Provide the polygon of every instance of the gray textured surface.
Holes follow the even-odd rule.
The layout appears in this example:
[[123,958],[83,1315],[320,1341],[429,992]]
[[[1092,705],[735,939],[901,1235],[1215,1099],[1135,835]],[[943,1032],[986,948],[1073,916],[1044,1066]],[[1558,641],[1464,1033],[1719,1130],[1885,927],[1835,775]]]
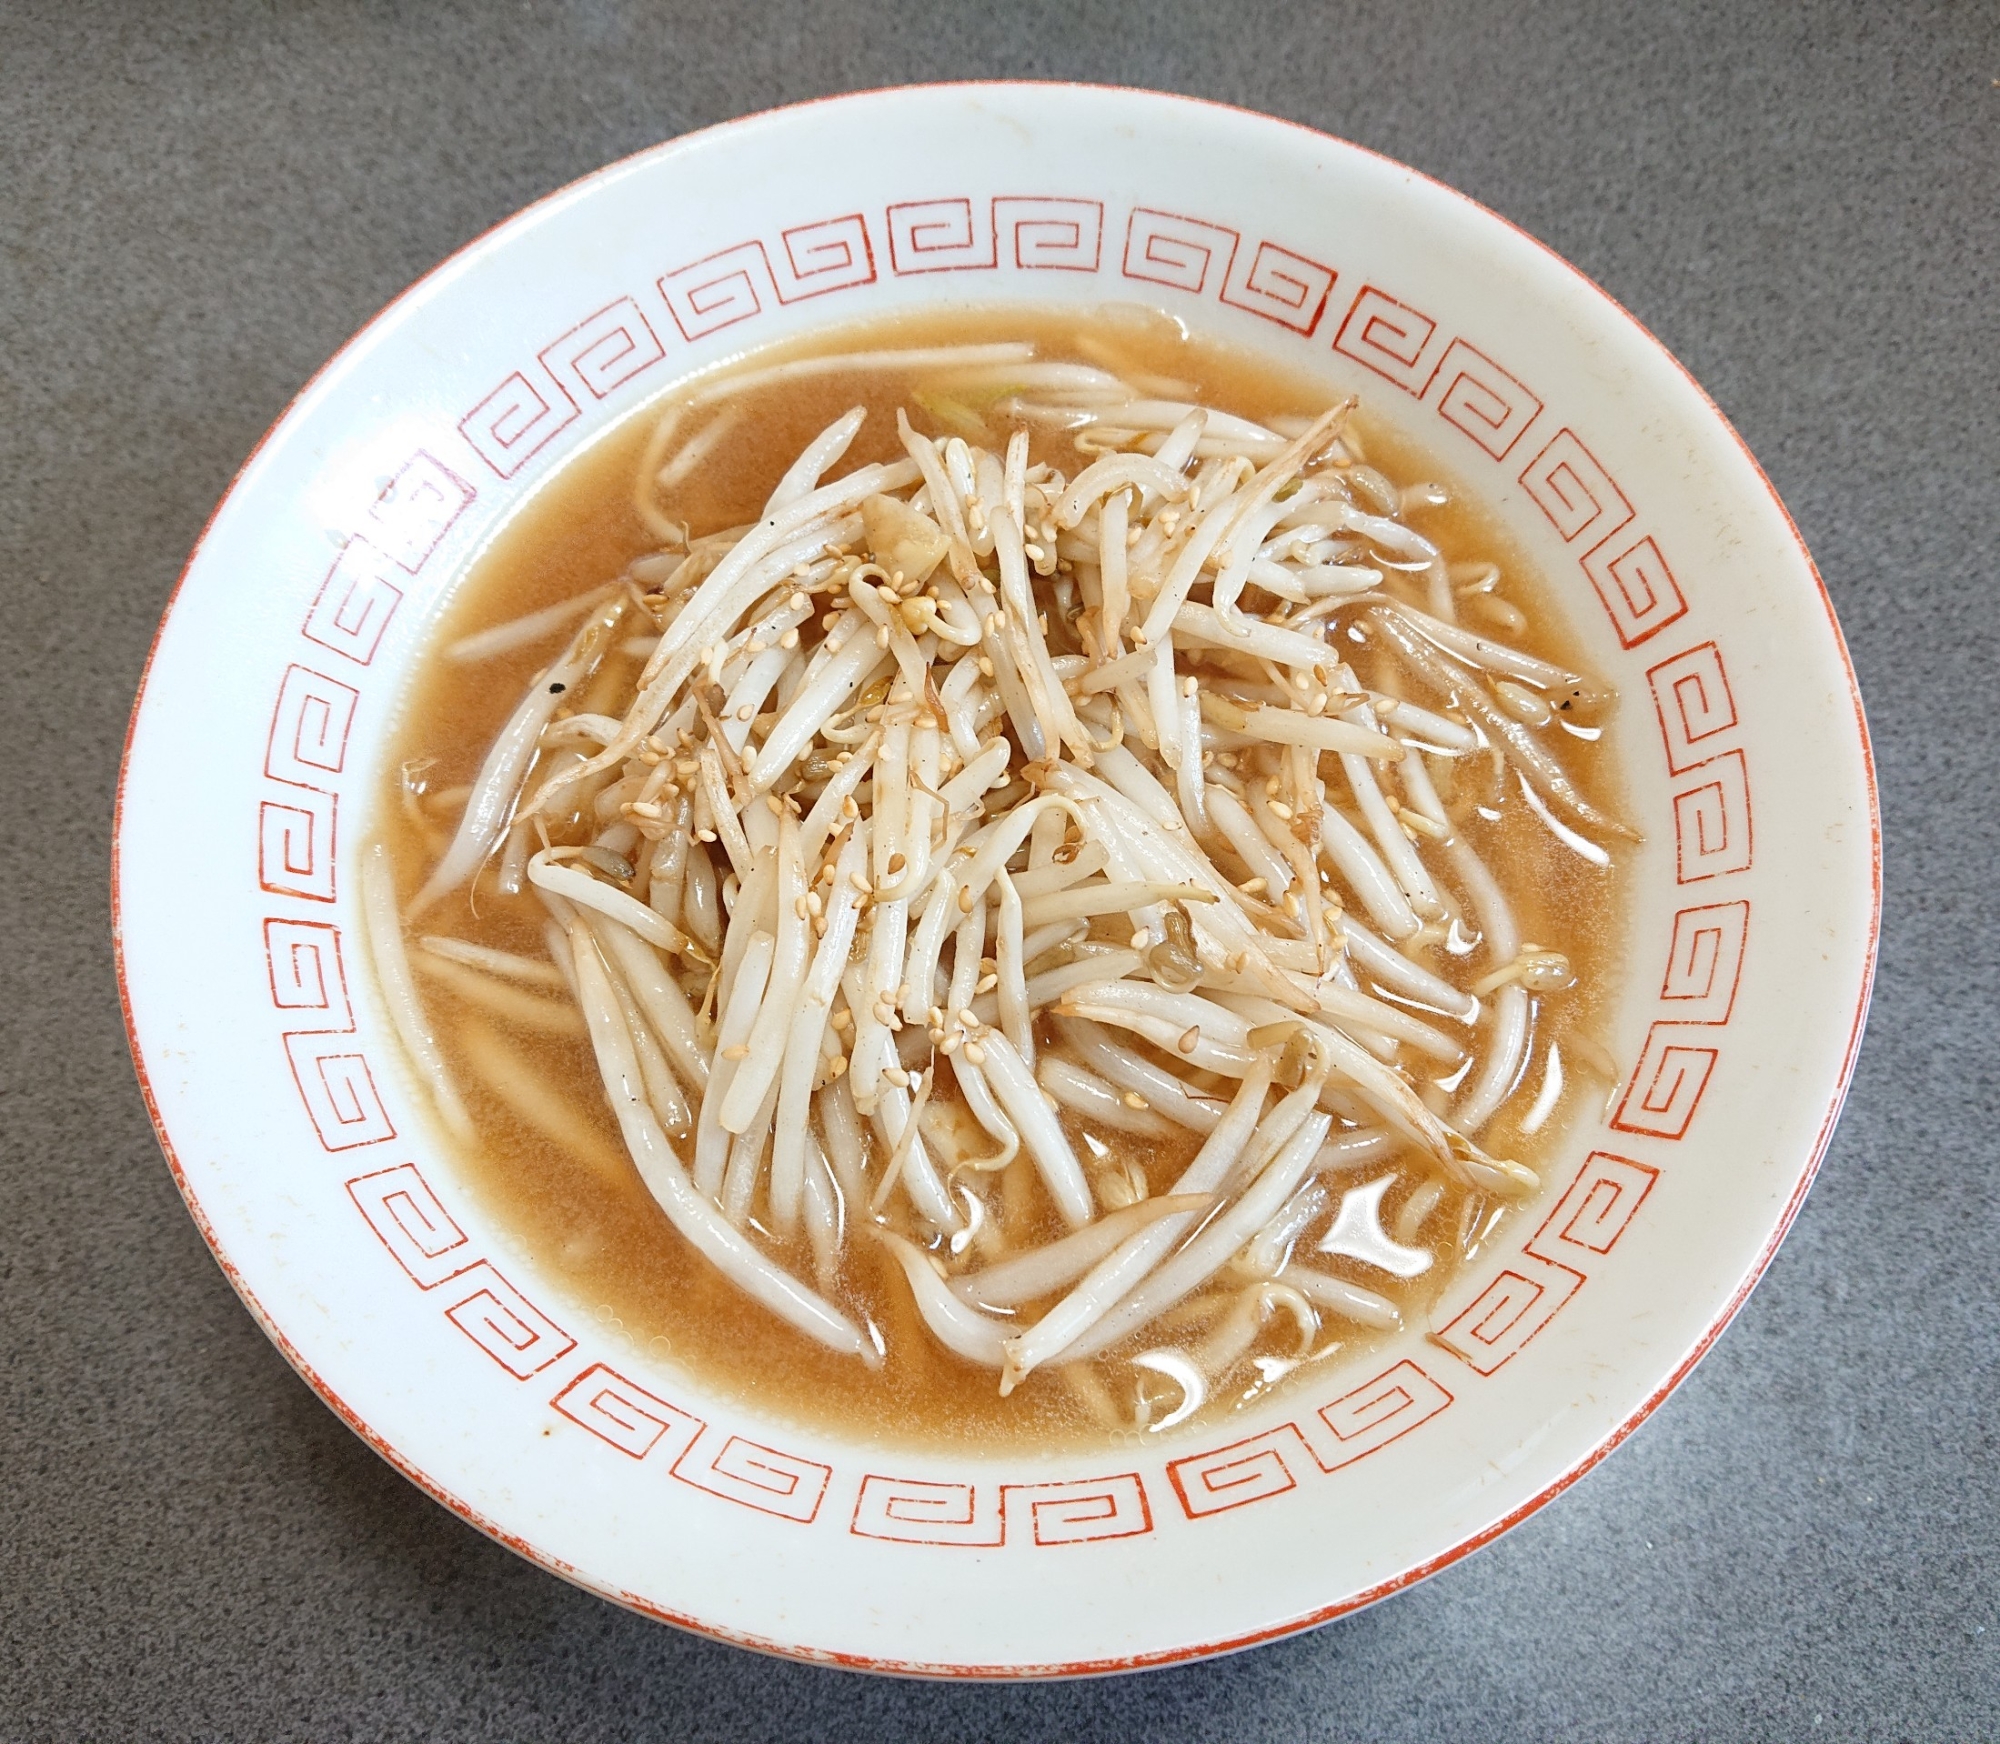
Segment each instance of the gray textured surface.
[[[2000,645],[2000,11],[1991,5],[1805,8],[1410,0],[1406,5],[1036,5],[432,6],[0,5],[0,562],[7,764],[0,911],[6,1063],[0,1118],[0,1738],[713,1739],[1970,1739],[2000,1735],[1999,1227],[1996,1223],[1992,720]],[[1013,1690],[902,1685],[774,1664],[649,1625],[564,1586],[458,1525],[351,1438],[262,1339],[206,1254],[157,1156],[124,1055],[108,948],[104,875],[118,743],[151,628],[213,501],[294,389],[369,314],[448,251],[526,201],[619,154],[745,110],[843,88],[981,74],[1153,83],[1271,110],[1397,155],[1498,208],[1580,265],[1654,328],[1732,415],[1801,522],[1840,608],[1873,709],[1888,835],[1888,923],[1875,1013],[1845,1123],[1791,1241],[1735,1328],[1652,1424],[1572,1493],[1482,1555],[1373,1612],[1231,1662],[1109,1683]]]

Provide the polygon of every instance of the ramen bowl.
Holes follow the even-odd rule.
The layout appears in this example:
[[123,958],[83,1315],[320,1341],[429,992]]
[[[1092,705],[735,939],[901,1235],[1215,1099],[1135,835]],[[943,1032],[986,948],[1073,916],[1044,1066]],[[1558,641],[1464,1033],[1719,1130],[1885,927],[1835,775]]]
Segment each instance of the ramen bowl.
[[[201,1231],[259,1323],[330,1406],[402,1472],[467,1521],[562,1577],[646,1614],[747,1646],[848,1667],[958,1677],[1057,1676],[1174,1663],[1286,1635],[1387,1596],[1484,1544],[1572,1484],[1648,1415],[1716,1338],[1778,1246],[1824,1150],[1858,1047],[1879,914],[1876,818],[1864,723],[1841,637],[1806,550],[1754,461],[1698,386],[1607,296],[1507,222],[1414,172],[1348,144],[1254,115],[1148,93],[1047,86],[956,86],[854,96],[742,120],[623,161],[539,203],[458,254],[376,318],[305,390],[248,462],[200,542],[162,626],[132,723],[116,839],[117,930],[131,1044],[164,1148]],[[1559,599],[1594,668],[1619,689],[1618,766],[1635,824],[1623,982],[1603,1029],[1619,1081],[1566,1131],[1536,1201],[1466,1267],[1422,1322],[1223,1421],[1081,1448],[942,1451],[758,1410],[637,1343],[484,1210],[425,1114],[358,945],[357,863],[399,708],[433,625],[496,530],[571,454],[678,378],[817,327],[951,306],[1140,302],[1363,399],[1488,506]]]

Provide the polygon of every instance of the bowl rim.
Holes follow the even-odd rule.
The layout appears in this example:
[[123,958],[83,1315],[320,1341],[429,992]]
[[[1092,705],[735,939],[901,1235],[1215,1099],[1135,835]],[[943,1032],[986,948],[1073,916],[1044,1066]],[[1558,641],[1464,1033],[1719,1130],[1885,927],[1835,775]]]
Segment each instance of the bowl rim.
[[[1741,433],[1679,358],[1621,301],[1538,237],[1460,189],[1383,152],[1291,119],[1216,100],[1144,87],[1072,79],[925,80],[840,92],[747,112],[621,155],[536,198],[469,238],[412,281],[343,341],[292,394],[234,471],[180,567],[143,662],[121,749],[109,842],[111,914],[115,977],[128,1047],[147,1114],[173,1179],[209,1251],[256,1324],[325,1405],[387,1464],[458,1518],[541,1569],[628,1610],[707,1638],[786,1660],[944,1682],[1070,1679],[1189,1664],[1297,1635],[1380,1602],[1461,1561],[1545,1507],[1603,1461],[1651,1417],[1716,1343],[1771,1265],[1819,1172],[1853,1080],[1878,966],[1883,904],[1881,807],[1875,757],[1854,663],[1822,574],[1787,506]],[[1863,960],[1850,1027],[1827,1106],[1790,1196],[1743,1277],[1672,1371],[1587,1453],[1497,1520],[1394,1576],[1327,1605],[1256,1630],[1139,1654],[1033,1665],[945,1664],[806,1647],[723,1626],[607,1584],[487,1517],[404,1456],[322,1377],[269,1314],[225,1249],[174,1148],[145,1062],[127,972],[121,880],[126,793],[139,724],[166,629],[214,529],[245,478],[300,406],[366,341],[468,257],[504,233],[642,162],[678,154],[717,134],[832,105],[852,105],[919,92],[999,93],[1054,90],[1176,104],[1277,128],[1366,157],[1468,205],[1525,241],[1625,322],[1679,373],[1728,437],[1776,512],[1810,575],[1832,636],[1853,709],[1868,827],[1869,894]]]

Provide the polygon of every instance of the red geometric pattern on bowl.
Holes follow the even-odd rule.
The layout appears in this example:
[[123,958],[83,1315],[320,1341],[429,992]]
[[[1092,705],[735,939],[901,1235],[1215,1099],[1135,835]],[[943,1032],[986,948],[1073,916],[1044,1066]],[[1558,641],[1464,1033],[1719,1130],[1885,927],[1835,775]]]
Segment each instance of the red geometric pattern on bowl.
[[712,1430],[706,1422],[600,1361],[591,1363],[556,1393],[550,1403],[557,1412],[629,1458],[641,1460],[657,1454],[674,1478],[713,1497],[797,1523],[811,1524],[816,1518],[833,1474],[829,1466],[738,1436]]
[[575,1348],[576,1341],[516,1289],[489,1261],[480,1260],[447,1279],[450,1302],[444,1311],[447,1318],[507,1372],[522,1381],[535,1376]]
[[1677,879],[1683,885],[1749,870],[1753,860],[1752,813],[1746,762],[1742,750],[1731,750],[1682,772],[1688,778],[1676,786],[1672,798],[1677,850]]
[[1167,286],[1200,297],[1213,291],[1220,301],[1258,315],[1301,335],[1310,335],[1317,326],[1337,276],[1335,270],[1272,240],[1259,240],[1246,262],[1242,257],[1240,231],[1228,226],[1144,206],[1134,208],[1128,218],[1120,272],[1128,279]]
[[945,271],[993,269],[998,263],[997,237],[990,222],[981,222],[969,197],[955,196],[891,204],[886,213],[892,271],[899,275]]
[[1450,1392],[1416,1364],[1404,1360],[1319,1409],[1316,1419],[1333,1441],[1328,1446],[1308,1424],[1307,1440],[1323,1470],[1336,1471],[1374,1452],[1429,1420],[1452,1402]]
[[544,368],[568,390],[579,390],[598,401],[664,358],[665,349],[635,300],[624,296],[594,313],[537,354]]
[[553,1408],[630,1458],[643,1459],[665,1444],[668,1459],[679,1460],[692,1446],[707,1424],[600,1362],[585,1369],[550,1401]]
[[1289,1422],[1210,1451],[1173,1460],[1168,1465],[1169,1479],[1185,1513],[1192,1520],[1288,1493],[1297,1487],[1298,1477],[1312,1467],[1309,1447],[1296,1423]]
[[1680,910],[1676,915],[1661,999],[1673,1006],[1678,1021],[1724,1026],[1729,1022],[1743,967],[1750,912],[1750,902],[1741,900]]
[[429,1289],[467,1269],[473,1258],[470,1242],[414,1164],[404,1163],[349,1180],[346,1189],[359,1211],[386,1248],[419,1287]]
[[1610,1123],[1617,1130],[1676,1140],[1684,1137],[1721,1053],[1712,1043],[1716,1026],[1661,1021],[1650,1026],[1641,1054]]
[[258,872],[260,888],[266,892],[323,902],[334,901],[337,842],[337,795],[302,784],[283,784],[260,801],[258,828]]
[[341,952],[339,930],[329,923],[270,917],[264,923],[267,968],[273,1003],[282,1010],[309,1010],[324,1013],[324,1028],[352,1032],[354,1020]]
[[1235,228],[1152,208],[1135,207],[1129,217],[1121,271],[1126,278],[1166,286],[1199,297],[1226,284],[1242,237]]
[[1467,1304],[1431,1334],[1434,1341],[1463,1359],[1475,1372],[1490,1376],[1521,1351],[1577,1293],[1600,1259],[1609,1254],[1650,1191],[1660,1172],[1652,1166],[1605,1151],[1593,1151],[1520,1253]]
[[807,1525],[815,1519],[833,1473],[828,1465],[782,1452],[740,1436],[708,1431],[674,1462],[672,1475],[717,1497]]
[[367,511],[367,525],[358,531],[407,573],[415,576],[476,495],[474,488],[431,454],[421,449],[392,474]]
[[1459,337],[1450,343],[1424,392],[1427,398],[1431,387],[1443,383],[1434,405],[1440,417],[1469,438],[1495,461],[1503,461],[1542,412],[1543,402],[1519,381],[1467,341]]
[[767,297],[773,304],[781,300],[763,243],[752,241],[713,254],[660,278],[659,287],[682,337],[693,343],[764,312]]
[[1063,1545],[1142,1535],[1152,1530],[1151,1510],[1140,1474],[1127,1472],[1102,1477],[1017,1484],[983,1484],[865,1475],[849,1528],[855,1535],[907,1543],[995,1548],[1003,1544]]
[[333,564],[308,615],[303,633],[307,638],[366,667],[372,661],[389,622],[403,598],[403,591],[389,575],[389,559],[358,535],[348,540]]
[[267,741],[265,772],[274,779],[291,784],[310,783],[342,772],[346,745],[360,693],[351,686],[294,663],[284,674]]
[[1004,264],[1021,270],[1099,271],[1105,210],[1100,200],[1057,196],[1000,195],[984,203],[962,196],[893,204],[885,211],[892,271],[900,276],[948,271],[989,270]]
[[1719,650],[1711,640],[1691,647],[1649,669],[1647,675],[1667,752],[1669,772],[1683,774],[1706,755],[1695,747],[1737,725],[1737,714]]
[[266,745],[265,772],[272,785],[259,807],[259,885],[266,891],[329,902],[334,899],[337,856],[337,795],[315,783],[341,773],[359,694],[354,688],[297,664],[287,667],[274,705]]
[[511,478],[523,465],[580,416],[579,408],[567,391],[543,370],[548,392],[517,368],[460,420],[458,429],[482,461],[501,479]]
[[1621,489],[1571,430],[1565,427],[1530,461],[1519,477],[1522,485],[1565,542],[1573,544],[1582,538],[1592,547],[1632,520],[1634,511]]
[[1049,269],[1095,273],[1100,267],[1104,218],[1103,202],[1094,200],[1007,196],[994,199],[992,209],[996,257],[1024,270]]
[[365,526],[346,541],[309,612],[304,633],[311,640],[364,666],[370,663],[404,592],[390,574],[392,568],[414,576],[477,495],[473,487],[428,452],[419,450],[392,475],[368,510]]
[[1169,1481],[1189,1519],[1212,1515],[1289,1492],[1309,1473],[1332,1473],[1376,1451],[1430,1420],[1452,1403],[1452,1395],[1425,1370],[1405,1358],[1321,1408],[1316,1414],[1214,1449],[1169,1461]]
[[294,1080],[309,1118],[323,1148],[333,1153],[392,1140],[397,1134],[367,1058],[352,1034],[315,1031],[284,1033],[282,1042]]
[[1364,287],[1345,316],[1334,342],[1334,349],[1356,360],[1406,392],[1421,398],[1427,389],[1433,369],[1439,329],[1436,321],[1370,285]]
[[1145,1487],[1137,1473],[1123,1473],[1100,1478],[1003,1485],[1002,1512],[1010,1540],[1018,1540],[1025,1525],[1028,1537],[1037,1546],[1067,1545],[1141,1535],[1153,1530],[1152,1514]]
[[789,282],[799,297],[871,283],[876,279],[874,253],[865,219],[859,212],[790,227],[781,232],[780,243]]
[[994,1547],[1004,1543],[1005,1529],[998,1485],[888,1477],[872,1474],[863,1478],[850,1527],[854,1535],[916,1544]]
[[1226,272],[1219,300],[1262,317],[1303,336],[1310,336],[1317,326],[1337,276],[1334,270],[1279,244],[1260,240],[1246,270],[1238,275],[1234,261]]
[[326,1150],[344,1150],[394,1137],[394,1129],[364,1056],[358,1050],[352,1001],[346,985],[338,928],[328,924],[272,916],[263,925],[269,983],[274,1004],[284,1013],[317,1012],[317,1022],[283,1031],[282,1043],[308,1115]]
[[1490,1375],[1510,1360],[1553,1319],[1585,1281],[1583,1273],[1546,1259],[1524,1247],[1466,1308],[1432,1335],[1435,1341],[1464,1359],[1478,1374]]
[[1585,1264],[1582,1255],[1602,1256],[1609,1253],[1658,1179],[1658,1168],[1608,1152],[1593,1151],[1527,1245],[1536,1252],[1552,1259],[1559,1255]]
[[657,285],[683,338],[693,342],[762,313],[767,306],[782,305],[873,282],[874,267],[863,221],[857,215],[786,232],[774,266],[772,255],[758,239],[734,245],[661,277]]
[[1655,539],[1648,534],[1627,545],[1620,538],[1615,554],[1609,555],[1615,535],[1585,554],[1581,562],[1625,649],[1636,647],[1687,614],[1687,603]]

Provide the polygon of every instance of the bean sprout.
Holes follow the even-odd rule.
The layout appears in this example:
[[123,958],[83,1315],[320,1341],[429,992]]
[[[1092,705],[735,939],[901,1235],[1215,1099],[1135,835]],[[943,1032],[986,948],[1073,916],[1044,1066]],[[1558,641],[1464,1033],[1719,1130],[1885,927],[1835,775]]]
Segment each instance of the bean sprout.
[[[362,858],[363,927],[393,1027],[445,1125],[462,1141],[494,1102],[613,1181],[620,1155],[496,1030],[583,1040],[636,1177],[702,1261],[808,1341],[871,1367],[912,1337],[994,1377],[1004,1397],[1053,1364],[1088,1391],[1120,1364],[1126,1421],[1155,1433],[1212,1407],[1253,1354],[1268,1377],[1365,1329],[1394,1329],[1461,1252],[1461,1230],[1537,1189],[1533,1169],[1487,1151],[1543,1126],[1566,1083],[1539,1022],[1578,977],[1569,952],[1525,943],[1520,917],[1544,914],[1485,830],[1497,818],[1546,842],[1628,834],[1555,753],[1612,701],[1591,677],[1456,619],[1524,623],[1487,571],[1455,567],[1406,517],[1448,500],[1364,464],[1349,401],[1260,423],[1201,404],[1191,385],[998,344],[829,352],[738,373],[683,393],[654,428],[632,501],[664,544],[605,585],[462,636],[439,652],[458,669],[571,634],[516,700],[471,779],[442,795],[412,786],[412,837],[465,804],[401,911],[385,846]],[[780,392],[862,371],[905,383],[889,459],[852,465],[874,414],[858,403],[740,493],[746,525],[696,534],[697,474],[732,467]],[[490,897],[528,925],[464,938],[438,905]],[[902,1293],[899,1313],[875,1317],[863,1277]],[[1514,1099],[1534,1062],[1542,1093],[1525,1116]],[[424,1003],[449,998],[462,1041]],[[1370,1289],[1317,1262],[1369,1267]]]

